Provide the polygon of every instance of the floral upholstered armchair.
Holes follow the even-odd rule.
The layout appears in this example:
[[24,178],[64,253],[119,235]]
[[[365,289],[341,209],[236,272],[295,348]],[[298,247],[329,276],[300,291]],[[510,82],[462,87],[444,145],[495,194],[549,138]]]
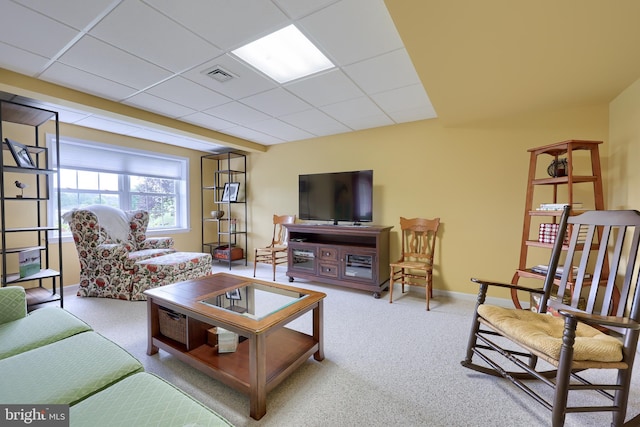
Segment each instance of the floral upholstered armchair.
[[125,211],[100,205],[70,211],[63,215],[72,232],[80,263],[80,281],[77,296],[105,297],[130,300],[134,284],[141,279],[139,272],[140,266],[135,262],[176,252],[175,251],[173,237],[146,238],[146,232],[150,216],[145,210]]

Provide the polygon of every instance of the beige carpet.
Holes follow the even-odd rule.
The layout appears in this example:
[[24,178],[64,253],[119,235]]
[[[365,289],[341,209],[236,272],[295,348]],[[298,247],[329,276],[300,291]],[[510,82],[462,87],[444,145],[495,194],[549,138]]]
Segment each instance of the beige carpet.
[[[389,304],[386,291],[380,299],[374,299],[370,293],[297,280],[292,285],[325,292],[325,360],[319,363],[311,358],[267,396],[267,414],[259,422],[249,418],[249,398],[195,370],[162,351],[153,356],[146,356],[146,303],[93,298],[78,298],[70,287],[65,295],[65,308],[91,324],[95,330],[118,343],[141,361],[146,370],[160,375],[215,410],[237,426],[285,427],[324,426],[550,426],[550,413],[504,380],[476,373],[460,366],[465,350],[474,302],[473,296],[434,295],[430,312],[425,311],[424,289],[415,289],[402,296],[396,287],[394,304]],[[610,424],[610,416],[601,414],[577,414],[567,416],[567,426],[604,426]],[[640,413],[640,381],[635,377],[629,413]],[[311,320],[309,313],[291,324],[294,329],[310,332]],[[233,267],[232,273],[251,277],[252,267]],[[259,266],[258,279],[270,280],[269,266]],[[289,284],[282,268],[277,275],[277,281]],[[227,268],[215,266],[213,272],[230,272]]]

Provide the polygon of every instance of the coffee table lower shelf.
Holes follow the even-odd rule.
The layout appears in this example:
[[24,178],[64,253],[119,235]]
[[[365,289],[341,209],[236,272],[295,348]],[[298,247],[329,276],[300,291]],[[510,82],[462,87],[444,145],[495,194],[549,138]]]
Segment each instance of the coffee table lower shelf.
[[[152,338],[152,345],[177,357],[182,361],[235,389],[246,394],[250,394],[250,341],[246,340],[239,343],[236,351],[232,353],[219,353],[212,347],[207,344],[203,344],[191,350],[187,350],[187,346],[169,338],[160,335]],[[286,328],[281,328],[269,335],[266,340],[266,392],[274,388],[294,370],[318,351],[319,345],[311,336]]]
[[[308,290],[221,273],[217,273],[199,278],[147,290],[148,338],[147,355],[153,355],[162,349],[211,377],[249,396],[250,416],[258,421],[266,414],[266,394],[312,356],[316,361],[324,360],[323,337],[323,305],[324,293]],[[246,339],[241,340],[234,352],[220,354],[212,344],[216,341],[210,331],[215,326],[233,332]],[[229,309],[209,304],[233,299],[227,296],[237,291],[244,296],[233,300],[245,301],[248,316]],[[307,334],[287,327],[290,322],[306,314],[310,313],[311,333]]]

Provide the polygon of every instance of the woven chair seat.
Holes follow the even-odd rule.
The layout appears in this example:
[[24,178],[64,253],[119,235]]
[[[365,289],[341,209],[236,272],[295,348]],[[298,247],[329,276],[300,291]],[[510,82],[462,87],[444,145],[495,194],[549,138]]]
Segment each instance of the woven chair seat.
[[[559,359],[564,327],[564,318],[545,314],[539,314],[527,310],[511,309],[486,304],[478,307],[478,313],[485,321],[484,323],[495,328],[514,341],[539,352],[554,360]],[[574,355],[573,360],[580,361],[609,362],[620,362],[622,358],[622,343],[614,337],[607,335],[588,325],[578,322],[574,347]]]

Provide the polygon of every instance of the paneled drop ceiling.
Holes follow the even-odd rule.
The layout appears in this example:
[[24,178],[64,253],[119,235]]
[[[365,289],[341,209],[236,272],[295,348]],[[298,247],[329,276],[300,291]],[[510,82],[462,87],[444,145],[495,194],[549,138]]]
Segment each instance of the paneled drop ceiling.
[[[60,111],[60,121],[209,152],[225,146],[224,134],[263,145],[270,145],[412,121],[434,118],[436,114],[392,20],[382,0],[63,0],[54,2],[38,0],[0,0],[0,68],[218,132],[222,135],[219,140],[184,136],[137,121],[131,122],[90,109],[43,103]],[[230,53],[233,49],[293,23],[337,65],[333,69],[282,85],[240,61]],[[216,68],[233,77],[221,83],[206,74]]]

